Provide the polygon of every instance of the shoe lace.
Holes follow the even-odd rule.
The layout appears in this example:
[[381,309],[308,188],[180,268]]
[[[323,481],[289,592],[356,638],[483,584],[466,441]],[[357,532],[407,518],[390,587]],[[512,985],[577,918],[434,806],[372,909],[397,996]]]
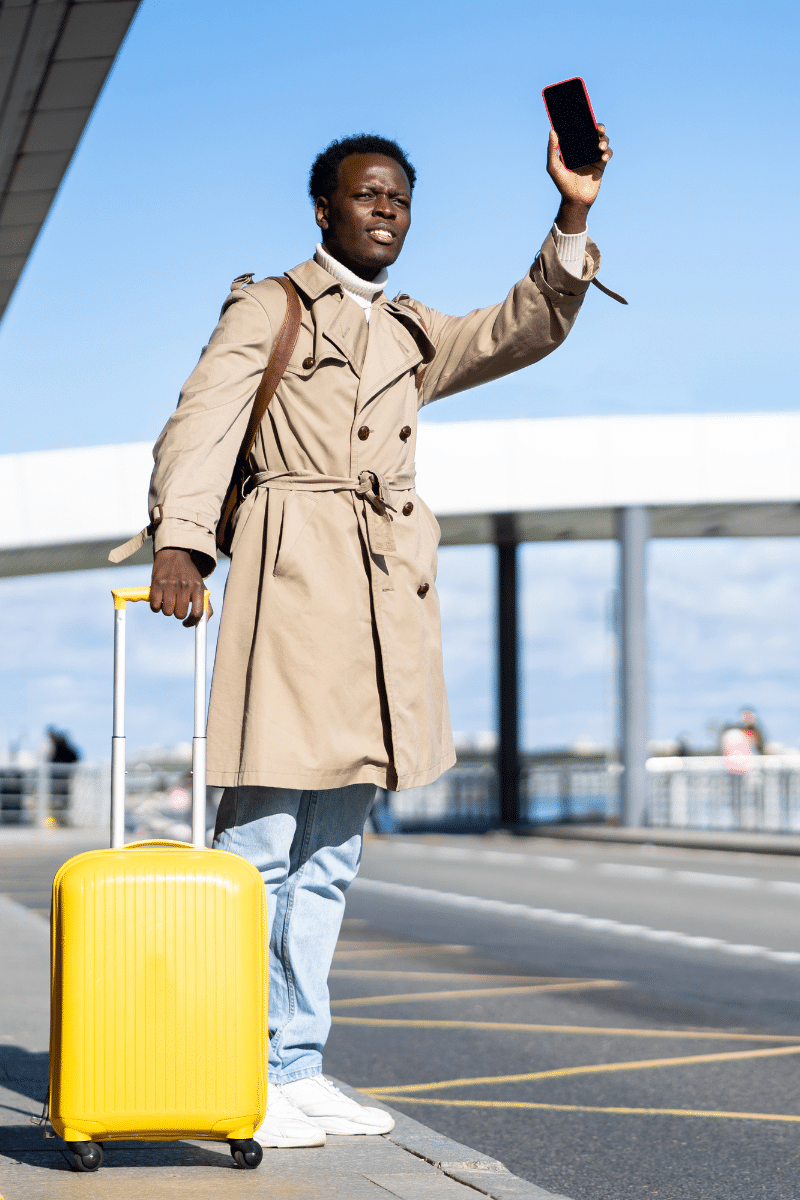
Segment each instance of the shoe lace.
[[268,1089],[268,1099],[267,1112],[268,1116],[302,1116],[302,1114],[280,1090],[278,1086],[273,1084]]
[[323,1075],[318,1076],[318,1081],[325,1089],[330,1094],[338,1098],[346,1099],[343,1092],[328,1079]]

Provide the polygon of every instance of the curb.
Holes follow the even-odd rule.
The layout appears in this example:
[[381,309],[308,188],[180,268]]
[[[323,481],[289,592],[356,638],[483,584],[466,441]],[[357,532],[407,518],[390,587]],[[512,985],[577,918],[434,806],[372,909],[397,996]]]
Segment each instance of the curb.
[[795,834],[775,834],[740,831],[688,830],[641,827],[634,829],[604,826],[544,825],[531,830],[515,831],[517,835],[526,838],[640,845],[644,844],[691,849],[698,849],[779,855],[800,856],[800,837]]
[[498,1160],[454,1141],[374,1098],[361,1092],[347,1084],[328,1076],[344,1092],[368,1106],[378,1107],[391,1114],[395,1121],[395,1128],[384,1137],[394,1144],[429,1163],[447,1176],[474,1189],[491,1200],[570,1200],[566,1196],[550,1192],[513,1174]]

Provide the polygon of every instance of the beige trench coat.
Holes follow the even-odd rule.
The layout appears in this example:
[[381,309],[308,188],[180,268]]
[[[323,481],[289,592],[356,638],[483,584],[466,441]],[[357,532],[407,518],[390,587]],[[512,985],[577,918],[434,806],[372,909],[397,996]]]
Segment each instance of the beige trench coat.
[[[380,295],[369,317],[313,259],[287,272],[300,294],[303,321],[293,356],[260,430],[251,458],[257,479],[238,515],[214,671],[208,726],[208,778],[212,785],[258,784],[307,789],[335,788],[362,781],[401,790],[431,782],[455,762],[442,667],[439,605],[435,585],[439,525],[413,486],[417,412],[422,405],[520,369],[550,353],[567,336],[600,258],[590,241],[582,281],[563,270],[550,234],[532,268],[502,303],[459,318],[441,314],[403,296],[392,302]],[[155,547],[182,547],[215,558],[214,531],[254,395],[287,306],[282,288],[268,280],[243,287],[235,282],[220,319],[154,450],[150,505]],[[384,510],[376,494],[380,489],[391,507]]]

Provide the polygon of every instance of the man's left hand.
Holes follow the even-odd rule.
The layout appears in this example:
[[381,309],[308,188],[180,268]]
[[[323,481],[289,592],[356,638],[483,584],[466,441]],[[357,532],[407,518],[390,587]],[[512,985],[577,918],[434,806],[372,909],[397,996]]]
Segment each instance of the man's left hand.
[[548,147],[547,170],[563,199],[555,221],[563,234],[581,233],[586,227],[586,215],[597,197],[605,168],[613,154],[603,125],[598,124],[600,158],[596,163],[571,171],[565,167],[559,155],[557,135],[551,129]]

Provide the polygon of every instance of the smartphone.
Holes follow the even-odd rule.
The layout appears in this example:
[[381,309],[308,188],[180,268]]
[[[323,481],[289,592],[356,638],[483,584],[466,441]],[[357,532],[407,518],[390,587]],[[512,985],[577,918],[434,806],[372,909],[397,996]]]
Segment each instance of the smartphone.
[[598,143],[600,138],[591,104],[583,79],[578,76],[544,88],[542,94],[551,124],[559,139],[559,147],[563,163],[570,171],[599,162],[601,156]]

